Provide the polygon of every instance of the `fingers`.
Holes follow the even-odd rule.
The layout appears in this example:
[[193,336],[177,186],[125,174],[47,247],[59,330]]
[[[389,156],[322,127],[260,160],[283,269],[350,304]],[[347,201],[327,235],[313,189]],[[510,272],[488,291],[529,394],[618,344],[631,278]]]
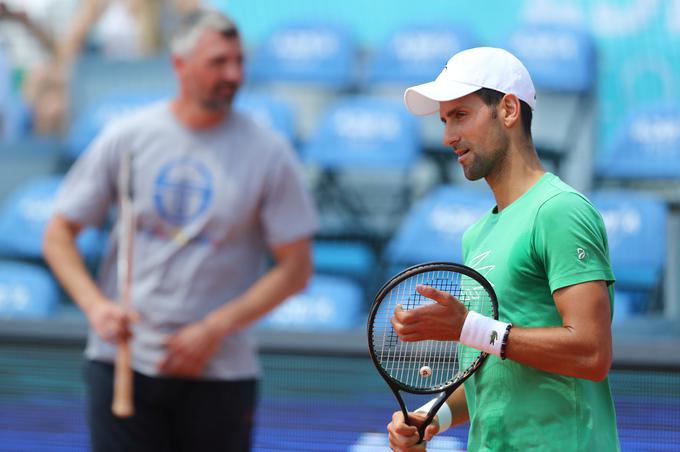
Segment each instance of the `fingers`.
[[395,309],[394,314],[390,320],[393,328],[402,341],[415,341],[420,340],[420,332],[421,330],[418,324],[419,320],[419,313],[417,309],[409,310],[403,310],[402,305],[397,305]]
[[203,370],[203,365],[196,360],[183,354],[174,352],[175,351],[169,349],[158,364],[157,369],[161,374],[170,375],[181,377],[197,377],[201,375]]
[[133,337],[133,334],[128,321],[124,318],[117,321],[108,321],[104,331],[103,338],[109,342],[116,344],[127,341]]
[[431,441],[434,436],[439,432],[439,425],[437,422],[433,422],[425,429],[424,436],[424,441]]
[[409,413],[409,417],[414,425],[408,425],[404,421],[403,413],[400,411],[393,413],[392,421],[387,425],[389,444],[390,448],[396,452],[417,452],[426,450],[426,441],[429,441],[438,431],[438,426],[430,425],[425,431],[425,435],[422,442],[418,443],[420,439],[417,427],[415,425],[419,425],[425,420],[426,416],[424,413]]
[[158,364],[157,368],[160,373],[170,375],[181,377],[197,377],[201,375],[208,361],[213,354],[215,347],[204,340],[205,334],[201,328],[190,325],[166,337],[164,341],[165,349],[165,355]]
[[467,313],[467,308],[457,299],[449,293],[426,285],[416,285],[416,292],[426,298],[432,299],[435,303],[426,303],[417,307],[404,310],[401,305],[397,306],[391,319],[391,324],[394,330],[401,340],[405,342],[413,342],[425,340],[458,340],[463,322]]
[[405,423],[402,412],[398,411],[393,414],[392,421],[387,425],[389,443],[390,447],[393,451],[407,451],[418,443],[419,437],[417,429],[415,426],[411,426]]
[[101,304],[90,320],[95,331],[106,341],[115,344],[128,340],[133,336],[131,324],[139,320],[140,316],[137,312],[131,309],[124,309],[118,305],[112,302],[106,302],[105,304]]
[[416,291],[423,296],[433,300],[438,303],[446,305],[451,303],[456,299],[450,293],[433,288],[433,287],[420,284],[416,285]]
[[[447,306],[457,302],[460,303],[454,296],[447,292],[436,289],[430,286],[420,284],[416,286],[416,291],[420,294],[442,305]],[[396,306],[394,312],[394,316],[399,323],[406,325],[418,322],[423,311],[423,309],[427,309],[430,305],[424,306],[420,306],[413,309],[404,310],[401,304]]]
[[124,315],[127,321],[133,323],[137,323],[140,319],[140,315],[137,311],[129,307],[124,310]]
[[391,320],[392,327],[402,341],[406,342],[423,340],[422,330],[418,324],[411,324],[407,325],[403,323],[399,322],[397,318],[393,316]]
[[168,350],[157,366],[157,370],[163,374],[180,376],[184,371],[184,367],[183,358],[174,353],[170,350]]
[[115,332],[115,342],[128,341],[133,335],[131,325],[139,320],[139,314],[135,311],[131,309],[116,309],[112,317],[113,328]]

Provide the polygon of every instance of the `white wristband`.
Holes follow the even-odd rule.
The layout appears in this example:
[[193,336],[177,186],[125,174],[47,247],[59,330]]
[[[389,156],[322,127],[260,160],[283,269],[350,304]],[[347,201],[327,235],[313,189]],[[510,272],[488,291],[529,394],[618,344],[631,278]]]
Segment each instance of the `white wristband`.
[[482,315],[474,311],[469,311],[463,326],[459,342],[464,345],[501,357],[502,343],[509,324]]
[[[448,429],[451,425],[452,421],[452,414],[448,405],[445,401],[437,412],[439,427],[439,433],[441,433]],[[431,408],[435,403],[437,399],[433,399],[414,411],[417,412],[428,413]]]

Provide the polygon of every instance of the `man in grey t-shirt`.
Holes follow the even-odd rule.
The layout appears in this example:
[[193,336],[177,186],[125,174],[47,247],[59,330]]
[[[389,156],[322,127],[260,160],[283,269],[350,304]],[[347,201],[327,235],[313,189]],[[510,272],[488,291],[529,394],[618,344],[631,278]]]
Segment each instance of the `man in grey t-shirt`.
[[[230,108],[243,76],[243,53],[237,29],[227,17],[214,11],[197,11],[187,18],[172,44],[173,62],[180,90],[174,100],[149,106],[107,127],[71,169],[62,188],[45,237],[45,257],[63,286],[86,314],[91,326],[86,350],[89,417],[93,451],[147,450],[249,450],[255,399],[255,383],[260,371],[248,327],[288,296],[304,288],[312,270],[310,240],[316,229],[316,218],[309,195],[304,190],[293,151],[278,134],[262,128]],[[133,310],[124,310],[118,303],[116,252],[118,221],[111,238],[112,242],[102,261],[97,283],[88,273],[73,241],[83,226],[102,224],[121,193],[117,178],[123,153],[133,153],[132,178],[136,219],[132,292]],[[129,419],[118,419],[110,413],[115,344],[130,337],[133,360],[136,414]],[[274,265],[267,271],[268,255],[273,257]]]

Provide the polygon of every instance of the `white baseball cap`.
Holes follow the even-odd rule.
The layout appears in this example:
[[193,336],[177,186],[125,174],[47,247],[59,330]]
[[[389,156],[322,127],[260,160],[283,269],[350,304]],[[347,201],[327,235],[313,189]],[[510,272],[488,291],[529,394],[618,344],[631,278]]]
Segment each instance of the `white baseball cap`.
[[404,94],[404,101],[409,111],[416,115],[428,115],[439,111],[439,102],[457,99],[483,88],[489,88],[507,94],[513,94],[526,103],[534,110],[536,102],[536,92],[530,76],[526,68],[517,57],[504,49],[488,47],[478,47],[461,51],[450,58],[442,71],[434,81],[408,88]]

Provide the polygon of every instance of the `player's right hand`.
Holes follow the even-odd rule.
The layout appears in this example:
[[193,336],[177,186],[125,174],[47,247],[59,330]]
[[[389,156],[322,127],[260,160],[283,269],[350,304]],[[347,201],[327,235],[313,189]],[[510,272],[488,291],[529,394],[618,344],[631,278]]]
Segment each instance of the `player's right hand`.
[[418,445],[419,436],[417,426],[421,424],[426,418],[426,413],[409,413],[409,418],[414,425],[409,425],[404,422],[404,417],[402,411],[397,411],[393,413],[392,420],[387,427],[390,448],[396,452],[414,452],[426,450],[426,442],[431,440],[439,430],[439,424],[436,416],[432,423],[425,429],[424,441]]
[[129,323],[137,321],[138,315],[135,311],[123,309],[120,305],[110,300],[97,302],[87,314],[90,324],[95,331],[102,339],[114,344],[131,339],[132,333]]

